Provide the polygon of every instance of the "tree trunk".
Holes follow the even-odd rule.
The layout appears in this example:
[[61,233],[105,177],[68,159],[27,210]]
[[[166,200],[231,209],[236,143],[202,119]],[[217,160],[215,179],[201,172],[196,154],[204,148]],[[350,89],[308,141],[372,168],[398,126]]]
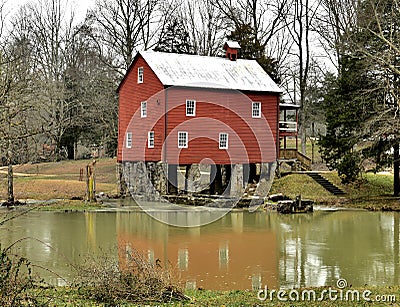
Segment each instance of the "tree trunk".
[[304,106],[304,101],[305,99],[302,93],[300,100],[300,103],[301,107],[299,111],[299,129],[301,144],[301,153],[305,155],[306,155],[306,131],[305,114],[303,110]]
[[7,178],[8,182],[7,195],[7,199],[8,203],[13,203],[15,199],[14,197],[13,182],[13,178],[12,151],[12,144],[11,139],[8,140],[7,157],[7,163],[8,167]]
[[400,190],[400,178],[399,174],[400,162],[399,148],[399,144],[395,144],[393,147],[394,152],[393,156],[394,160],[394,196],[399,196]]
[[8,203],[13,203],[15,199],[14,197],[13,182],[13,168],[12,164],[11,159],[9,159],[8,164],[8,172],[7,176],[8,180],[7,200]]

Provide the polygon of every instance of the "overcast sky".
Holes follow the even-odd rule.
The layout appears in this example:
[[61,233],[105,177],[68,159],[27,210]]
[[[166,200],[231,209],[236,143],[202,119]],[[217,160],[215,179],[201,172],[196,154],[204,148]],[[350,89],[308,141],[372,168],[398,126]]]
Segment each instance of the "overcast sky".
[[[86,12],[88,8],[94,7],[95,1],[96,0],[68,0],[68,1],[69,6],[74,7],[76,12],[76,17],[78,21],[80,21],[84,19]],[[20,6],[26,3],[34,3],[40,1],[38,0],[6,0],[6,9],[11,12],[11,15]],[[67,0],[65,0],[64,3],[67,1]]]

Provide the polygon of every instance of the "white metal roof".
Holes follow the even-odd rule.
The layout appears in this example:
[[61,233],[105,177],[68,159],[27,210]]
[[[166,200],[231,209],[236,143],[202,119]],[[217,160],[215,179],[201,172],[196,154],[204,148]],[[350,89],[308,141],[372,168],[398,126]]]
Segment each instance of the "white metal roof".
[[226,43],[225,43],[228,47],[236,49],[241,49],[241,48],[238,42],[236,41],[226,41]]
[[239,59],[234,61],[224,58],[182,54],[166,53],[150,51],[140,52],[140,53],[162,83],[166,86],[186,86],[225,89],[232,89],[250,91],[260,91],[281,93],[282,91],[270,77],[255,60],[245,60]]

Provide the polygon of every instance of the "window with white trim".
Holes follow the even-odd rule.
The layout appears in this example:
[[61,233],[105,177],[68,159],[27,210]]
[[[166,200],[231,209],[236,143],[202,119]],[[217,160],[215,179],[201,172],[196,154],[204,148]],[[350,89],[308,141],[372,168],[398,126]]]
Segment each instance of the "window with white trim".
[[148,102],[144,101],[142,102],[141,103],[141,117],[143,118],[147,117],[147,103]]
[[219,133],[219,149],[228,149],[228,133]]
[[195,116],[196,112],[196,101],[194,100],[186,100],[186,116]]
[[138,70],[138,83],[143,83],[144,77],[144,71],[143,67],[139,67]]
[[126,148],[132,148],[132,132],[127,132],[126,135]]
[[261,102],[252,102],[252,117],[255,118],[261,118]]
[[149,131],[148,134],[148,148],[154,148],[154,131]]
[[178,132],[178,148],[188,148],[188,132]]

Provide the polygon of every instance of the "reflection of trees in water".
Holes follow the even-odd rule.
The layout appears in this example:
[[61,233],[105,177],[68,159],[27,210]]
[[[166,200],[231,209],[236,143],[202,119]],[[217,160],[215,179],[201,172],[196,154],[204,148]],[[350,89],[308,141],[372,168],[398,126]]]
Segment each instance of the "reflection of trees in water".
[[337,278],[345,278],[353,285],[395,284],[399,283],[399,217],[397,213],[390,214],[352,211],[334,213],[318,212],[308,215],[279,216],[280,224],[278,230],[278,246],[280,246],[279,267],[281,286],[292,287],[330,285],[335,285]]

